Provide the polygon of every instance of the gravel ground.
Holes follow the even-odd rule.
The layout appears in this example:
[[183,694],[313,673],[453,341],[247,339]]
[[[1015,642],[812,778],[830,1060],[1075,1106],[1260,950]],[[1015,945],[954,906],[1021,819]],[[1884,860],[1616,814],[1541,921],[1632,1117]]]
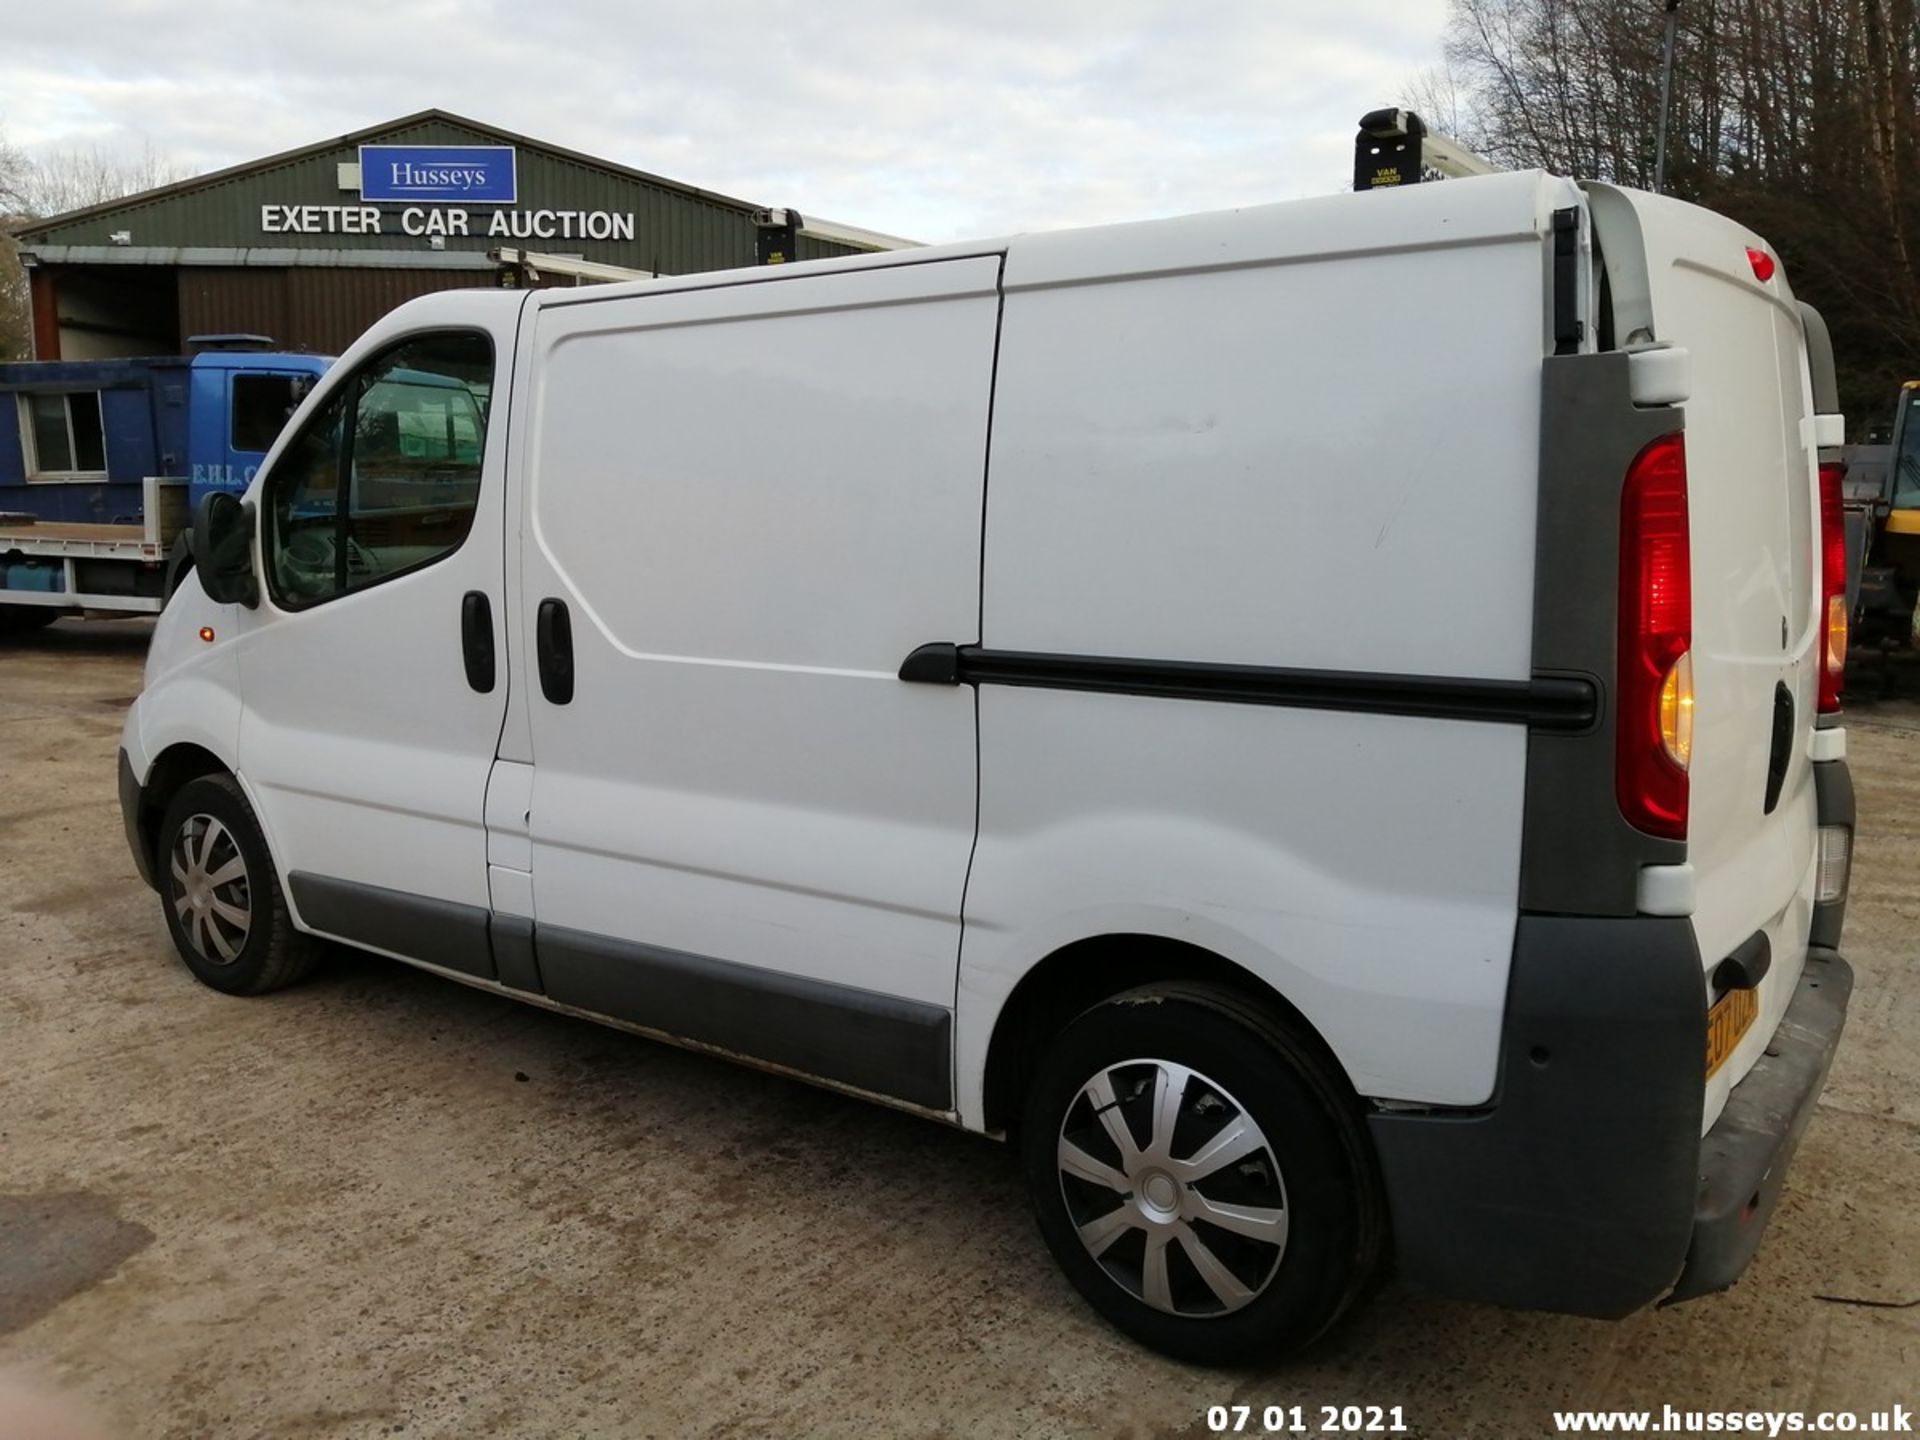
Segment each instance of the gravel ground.
[[999,1145],[863,1103],[512,1003],[378,960],[344,957],[307,985],[261,1001],[204,990],[173,958],[156,899],[133,875],[116,808],[113,756],[124,707],[139,687],[145,626],[63,622],[39,637],[0,644],[0,1360],[94,1405],[112,1436],[531,1435],[1202,1435],[1209,1404],[1400,1405],[1414,1435],[1550,1435],[1554,1408],[1603,1406],[1866,1411],[1920,1403],[1920,1309],[1879,1309],[1819,1299],[1920,1300],[1920,703],[1894,699],[1857,707],[1849,727],[1862,827],[1846,946],[1859,976],[1847,1038],[1768,1239],[1748,1277],[1729,1295],[1607,1324],[1460,1306],[1391,1285],[1361,1320],[1307,1361],[1265,1372],[1199,1372],[1141,1352],[1096,1321],[1054,1270],[1025,1213],[1014,1161]]

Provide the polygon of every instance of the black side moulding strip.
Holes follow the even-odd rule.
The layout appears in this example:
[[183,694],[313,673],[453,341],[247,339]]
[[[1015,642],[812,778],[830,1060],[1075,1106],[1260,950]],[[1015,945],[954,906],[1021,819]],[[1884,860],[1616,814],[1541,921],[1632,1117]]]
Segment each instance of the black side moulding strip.
[[986,684],[1299,708],[1513,723],[1555,731],[1578,732],[1594,725],[1599,705],[1594,685],[1579,677],[1537,677],[1527,681],[1390,674],[1001,650],[934,642],[915,649],[902,664],[898,677],[909,682],[951,685]]

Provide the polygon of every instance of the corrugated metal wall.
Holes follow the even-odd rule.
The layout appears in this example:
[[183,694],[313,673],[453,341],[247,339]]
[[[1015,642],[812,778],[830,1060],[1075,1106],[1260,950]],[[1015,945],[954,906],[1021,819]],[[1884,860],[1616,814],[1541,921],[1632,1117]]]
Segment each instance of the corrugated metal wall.
[[318,352],[337,354],[377,319],[405,301],[434,291],[490,286],[496,282],[490,273],[471,271],[397,271],[307,268],[286,271],[288,295],[288,334],[299,336],[299,346]]
[[182,268],[177,270],[181,339],[196,335],[245,333],[265,335],[282,344],[293,345],[287,330],[286,271],[274,269],[242,269]]
[[495,280],[489,272],[466,270],[386,270],[307,267],[286,269],[186,267],[177,270],[182,337],[206,334],[246,333],[267,335],[283,348],[337,355],[378,318],[407,300],[446,289],[493,286]]

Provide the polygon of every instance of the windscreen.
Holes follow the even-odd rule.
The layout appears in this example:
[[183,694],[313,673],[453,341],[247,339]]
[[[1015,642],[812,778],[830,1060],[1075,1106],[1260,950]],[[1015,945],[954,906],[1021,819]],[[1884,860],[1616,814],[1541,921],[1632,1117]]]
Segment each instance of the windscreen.
[[1896,427],[1900,438],[1900,449],[1894,460],[1893,507],[1897,509],[1920,509],[1920,390],[1903,391],[1904,423]]
[[263,454],[271,448],[285,423],[304,397],[311,382],[309,377],[273,373],[235,374],[232,384],[231,424],[231,447],[235,452]]

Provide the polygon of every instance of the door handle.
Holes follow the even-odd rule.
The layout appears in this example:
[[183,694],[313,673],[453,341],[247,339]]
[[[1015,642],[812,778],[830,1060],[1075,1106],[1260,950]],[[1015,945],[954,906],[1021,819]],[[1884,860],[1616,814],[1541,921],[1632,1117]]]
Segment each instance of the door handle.
[[1793,752],[1795,706],[1792,694],[1783,682],[1777,682],[1774,696],[1771,744],[1763,813],[1772,814],[1778,804]]
[[536,635],[537,662],[542,693],[549,703],[559,705],[569,704],[574,695],[574,664],[569,610],[565,602],[549,597],[541,602],[537,612]]
[[462,648],[467,681],[473,690],[482,694],[491,693],[496,683],[496,665],[490,599],[484,591],[468,591],[463,598],[461,612]]

